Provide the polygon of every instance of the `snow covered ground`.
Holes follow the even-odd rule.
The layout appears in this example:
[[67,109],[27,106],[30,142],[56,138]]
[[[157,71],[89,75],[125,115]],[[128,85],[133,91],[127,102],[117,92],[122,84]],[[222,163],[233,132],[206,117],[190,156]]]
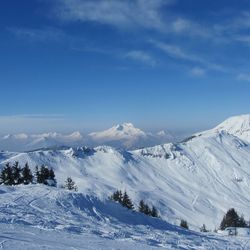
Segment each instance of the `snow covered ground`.
[[[77,244],[84,244],[80,241],[88,242],[89,249],[119,249],[131,247],[133,249],[163,247],[176,249],[250,249],[241,247],[245,244],[248,248],[249,236],[233,238],[211,234],[202,234],[184,230],[170,224],[179,224],[181,219],[187,220],[190,227],[197,231],[204,223],[209,230],[217,229],[224,215],[229,208],[235,208],[239,214],[245,214],[245,220],[249,220],[250,188],[250,147],[249,136],[250,130],[249,115],[229,119],[213,129],[199,133],[179,143],[171,143],[133,151],[125,151],[106,146],[91,148],[83,147],[40,150],[24,153],[0,152],[0,165],[4,166],[7,162],[19,161],[23,166],[27,161],[33,170],[36,165],[44,164],[54,169],[59,186],[63,184],[67,177],[71,176],[78,186],[79,193],[70,193],[60,190],[42,186],[12,187],[0,187],[0,210],[1,232],[16,233],[15,237],[4,244],[14,244],[14,240],[19,240],[18,230],[23,230],[26,236],[31,234],[31,229],[35,228],[34,242],[37,246],[47,238],[57,241],[57,234],[66,236],[54,246],[59,248],[65,239],[73,237],[75,249],[80,249]],[[126,190],[137,206],[140,199],[144,199],[148,204],[156,206],[165,222],[129,212],[118,206],[105,200],[117,189]],[[43,231],[36,240],[38,229]]]
[[122,207],[118,204],[105,200],[100,200],[92,196],[88,196],[78,193],[72,193],[61,189],[48,187],[43,185],[31,185],[27,186],[9,187],[0,186],[0,247],[3,249],[129,249],[157,249],[161,248],[170,249],[241,249],[246,244],[246,249],[250,249],[247,242],[249,238],[245,237],[235,237],[221,236],[211,233],[199,233],[179,228],[159,219],[155,219],[136,212],[132,212]]
[[[178,225],[181,219],[186,219],[192,228],[197,230],[204,223],[210,231],[218,228],[223,216],[229,208],[234,207],[239,213],[245,215],[245,219],[249,221],[250,187],[250,149],[249,142],[229,133],[225,130],[212,129],[195,135],[181,143],[172,143],[134,151],[120,151],[110,147],[102,146],[93,149],[87,148],[66,148],[59,150],[41,150],[25,153],[16,153],[0,152],[0,159],[1,167],[8,162],[19,161],[23,166],[27,161],[34,170],[36,165],[45,164],[55,170],[57,180],[59,185],[63,184],[67,176],[71,176],[76,182],[81,192],[99,197],[103,199],[110,195],[115,189],[127,190],[132,199],[138,204],[140,199],[144,199],[151,205],[155,205],[160,211],[161,216],[168,221]],[[245,127],[241,134],[247,133],[249,127]]]

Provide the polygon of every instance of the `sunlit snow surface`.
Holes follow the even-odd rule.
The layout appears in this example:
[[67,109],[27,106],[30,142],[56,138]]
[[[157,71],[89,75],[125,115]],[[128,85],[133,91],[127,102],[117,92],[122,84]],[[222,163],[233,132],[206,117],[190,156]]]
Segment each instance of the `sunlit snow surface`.
[[21,186],[14,188],[0,186],[0,248],[5,249],[155,249],[159,248],[174,249],[239,249],[246,244],[246,249],[250,249],[247,243],[248,237],[239,237],[219,236],[211,233],[203,234],[182,229],[176,226],[171,225],[166,222],[148,217],[138,213],[129,211],[119,205],[109,201],[100,201],[99,199],[77,193],[72,193],[55,188],[51,188],[41,185],[30,185],[25,187]]
[[[245,214],[245,220],[249,220],[250,188],[250,148],[248,139],[250,126],[248,116],[240,116],[239,121],[235,118],[231,118],[210,131],[200,132],[180,143],[171,143],[133,151],[122,151],[111,147],[103,146],[92,148],[83,147],[39,150],[25,153],[0,152],[0,164],[2,168],[7,162],[19,161],[22,166],[27,162],[34,171],[36,165],[44,164],[54,169],[58,183],[59,189],[55,189],[37,185],[24,187],[20,186],[15,188],[0,187],[0,213],[2,246],[12,250],[16,240],[25,250],[32,241],[31,250],[46,243],[46,239],[51,239],[52,249],[67,247],[63,246],[69,237],[74,249],[134,249],[160,247],[179,249],[248,249],[249,236],[235,238],[213,234],[202,234],[183,230],[170,224],[179,224],[181,219],[186,219],[191,229],[198,231],[203,224],[212,231],[219,226],[223,216],[229,208],[235,208],[240,215]],[[105,201],[116,189],[126,190],[137,206],[141,198],[149,204],[157,207],[164,222],[125,210],[118,205]],[[72,177],[79,189],[79,194],[66,192],[59,188],[68,176]],[[24,234],[25,240],[19,239]]]

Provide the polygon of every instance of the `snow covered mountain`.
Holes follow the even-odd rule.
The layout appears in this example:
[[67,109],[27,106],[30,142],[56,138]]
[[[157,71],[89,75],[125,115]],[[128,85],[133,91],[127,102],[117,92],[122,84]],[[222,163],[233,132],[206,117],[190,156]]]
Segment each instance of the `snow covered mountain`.
[[133,123],[124,123],[115,126],[107,130],[99,132],[95,132],[90,134],[89,135],[94,146],[101,145],[106,145],[118,148],[128,149],[132,149],[151,146],[175,140],[173,139],[175,138],[168,133],[164,131],[160,131],[159,133],[155,134],[151,133],[147,133],[138,128],[134,127]]
[[[233,125],[243,127],[246,132],[248,116],[239,116],[240,123],[226,123],[231,133],[224,128],[218,129],[221,125],[214,129],[196,134],[180,143],[171,143],[158,146],[131,151],[118,150],[107,146],[92,148],[83,147],[79,148],[66,148],[58,150],[41,150],[25,153],[16,153],[0,152],[0,159],[1,167],[8,162],[18,161],[22,164],[28,162],[33,168],[37,165],[45,164],[55,170],[59,185],[64,183],[67,176],[71,176],[76,182],[81,192],[104,199],[117,189],[127,190],[137,205],[140,199],[144,199],[150,204],[154,204],[160,211],[162,218],[177,225],[181,218],[186,219],[194,229],[198,229],[204,222],[210,230],[218,227],[224,214],[229,208],[234,207],[239,213],[249,217],[250,189],[250,146],[248,141],[238,137],[238,131]],[[236,121],[237,117],[229,120]]]
[[107,130],[99,132],[91,133],[88,135],[84,135],[77,131],[70,134],[51,133],[35,134],[31,135],[25,134],[6,135],[0,138],[0,150],[17,151],[21,152],[34,150],[44,148],[60,147],[64,146],[73,147],[79,147],[84,146],[95,147],[101,145],[105,145],[112,146],[117,148],[130,149],[128,150],[144,147],[152,146],[163,143],[174,141],[174,137],[168,133],[164,131],[162,131],[156,134],[151,133],[147,133],[137,128],[135,128],[133,124],[129,123],[123,123],[125,124],[115,126]]
[[249,114],[245,114],[247,115],[235,116],[230,118],[226,120],[213,129],[211,132],[215,131],[219,131],[220,132],[224,131],[230,134],[234,135],[247,142],[250,142],[250,116]]

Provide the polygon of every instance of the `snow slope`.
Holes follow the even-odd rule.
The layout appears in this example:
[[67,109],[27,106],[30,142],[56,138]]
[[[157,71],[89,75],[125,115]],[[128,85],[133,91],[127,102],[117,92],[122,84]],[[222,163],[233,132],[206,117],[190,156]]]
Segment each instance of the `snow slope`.
[[[151,218],[142,214],[129,211],[118,204],[103,199],[103,201],[91,196],[87,196],[79,193],[73,193],[56,188],[52,188],[41,185],[30,185],[28,186],[8,187],[0,186],[0,247],[4,249],[117,249],[160,249],[158,248],[171,249],[239,249],[247,242],[248,238],[235,238],[220,236],[213,234],[203,234],[185,230],[158,219]],[[244,249],[250,249],[248,246]]]
[[137,205],[140,199],[144,199],[150,204],[154,204],[160,211],[162,217],[171,223],[178,224],[182,218],[187,220],[193,229],[198,229],[204,222],[209,229],[218,228],[224,214],[229,208],[234,207],[240,214],[243,213],[249,220],[250,186],[250,145],[238,137],[223,130],[210,130],[193,136],[180,143],[173,143],[132,151],[117,150],[111,147],[103,146],[92,149],[84,147],[80,148],[66,148],[59,150],[41,150],[25,153],[0,153],[0,162],[2,166],[9,161],[18,161],[22,164],[28,162],[33,168],[37,165],[45,164],[55,170],[59,185],[64,183],[67,176],[71,176],[76,182],[81,192],[102,198],[106,198],[116,189],[126,189]]

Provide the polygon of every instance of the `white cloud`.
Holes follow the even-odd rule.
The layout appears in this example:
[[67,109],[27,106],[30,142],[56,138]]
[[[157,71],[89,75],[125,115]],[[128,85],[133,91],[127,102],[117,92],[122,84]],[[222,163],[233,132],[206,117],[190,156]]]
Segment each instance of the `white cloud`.
[[250,82],[250,74],[240,73],[237,77],[237,79],[241,81],[245,81]]
[[212,30],[207,27],[202,26],[199,24],[187,19],[181,18],[179,17],[171,22],[173,32],[179,34],[184,34],[190,36],[196,36],[208,38],[209,37],[213,37],[213,33]]
[[32,29],[30,28],[22,28],[10,27],[12,28],[8,28],[8,31],[17,36],[31,41],[40,41],[44,42],[51,41],[58,41],[65,37],[65,35],[61,30],[53,28]]
[[132,29],[140,27],[154,30],[165,33],[174,33],[178,35],[182,35],[206,37],[213,37],[212,29],[201,25],[188,19],[177,16],[170,12],[167,13],[162,10],[166,6],[172,5],[178,1],[174,0],[126,0],[122,1],[116,0],[56,0],[56,6],[54,10],[56,16],[60,19],[66,21],[96,22],[125,29]]
[[235,40],[245,43],[249,45],[250,45],[250,35],[237,35],[236,37],[235,35]]
[[191,74],[192,75],[198,77],[204,76],[206,74],[206,70],[202,68],[198,67],[193,67],[195,68],[192,68],[190,72]]
[[166,54],[171,57],[174,58],[181,60],[187,61],[200,64],[206,67],[206,68],[222,72],[227,72],[228,70],[223,66],[216,63],[211,62],[193,53],[188,52],[180,47],[178,46],[162,42],[153,40],[149,41],[157,48],[161,50]]
[[156,62],[152,56],[147,53],[143,51],[132,51],[128,52],[125,56],[125,58],[128,58],[133,60],[138,61],[151,66],[155,66],[156,64]]
[[163,30],[165,25],[160,14],[161,8],[165,5],[173,4],[174,0],[129,0],[125,1],[109,0],[64,0],[57,0],[57,3],[55,11],[57,16],[58,17],[63,20],[70,21],[81,21],[86,22],[88,21],[111,25],[113,26],[126,28],[137,27],[137,26],[142,27],[160,30]]
[[204,60],[193,54],[188,53],[178,46],[166,43],[161,42],[159,41],[151,40],[151,42],[153,45],[167,54],[171,57],[184,60],[195,62],[204,63]]

